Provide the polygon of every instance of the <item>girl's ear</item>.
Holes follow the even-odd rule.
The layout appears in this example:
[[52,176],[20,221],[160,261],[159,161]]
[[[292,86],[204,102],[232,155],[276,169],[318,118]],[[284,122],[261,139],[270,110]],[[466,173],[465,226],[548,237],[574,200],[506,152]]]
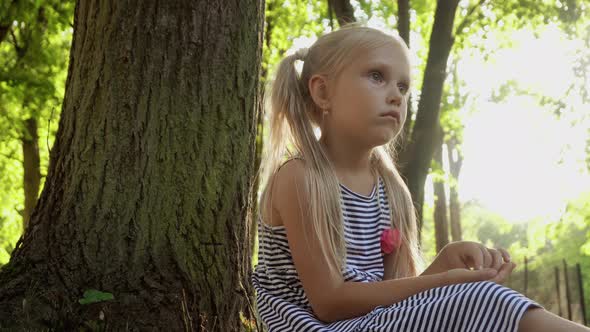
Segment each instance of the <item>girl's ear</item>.
[[308,88],[310,92],[310,95],[315,104],[321,109],[330,109],[330,92],[328,84],[329,82],[327,78],[324,75],[316,74],[309,79],[308,84]]

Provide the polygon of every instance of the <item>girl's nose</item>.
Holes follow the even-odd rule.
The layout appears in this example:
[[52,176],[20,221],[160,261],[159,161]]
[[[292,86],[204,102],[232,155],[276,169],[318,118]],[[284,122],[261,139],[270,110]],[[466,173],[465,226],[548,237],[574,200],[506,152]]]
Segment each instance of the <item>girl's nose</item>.
[[394,103],[398,106],[401,102],[401,100],[403,97],[397,86],[394,86],[394,87],[390,89],[390,92],[388,96],[388,103]]

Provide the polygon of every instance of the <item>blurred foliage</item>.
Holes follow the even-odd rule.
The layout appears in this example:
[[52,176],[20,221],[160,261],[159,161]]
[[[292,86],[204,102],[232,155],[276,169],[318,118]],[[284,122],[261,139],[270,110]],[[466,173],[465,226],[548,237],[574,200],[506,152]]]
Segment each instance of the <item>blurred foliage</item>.
[[323,1],[303,0],[288,1],[274,0],[266,0],[265,27],[265,34],[264,38],[262,66],[268,77],[272,77],[271,73],[276,66],[285,55],[285,52],[291,48],[295,39],[303,37],[314,38],[324,31],[329,26],[327,10],[327,3]]
[[49,150],[56,133],[64,91],[71,40],[74,1],[40,0],[26,1],[3,1],[0,5],[0,31],[5,31],[0,40],[0,266],[8,261],[9,255],[22,231],[22,212],[24,208],[22,138],[29,135],[24,126],[24,121],[29,118],[36,118],[38,125],[41,176],[41,186],[43,185],[49,158]]

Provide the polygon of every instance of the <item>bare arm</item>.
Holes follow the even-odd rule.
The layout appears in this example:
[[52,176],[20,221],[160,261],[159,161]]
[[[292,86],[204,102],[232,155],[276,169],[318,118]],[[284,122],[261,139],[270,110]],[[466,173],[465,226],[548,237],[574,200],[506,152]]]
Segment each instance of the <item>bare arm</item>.
[[448,265],[446,262],[446,257],[444,257],[445,254],[443,250],[441,250],[430,265],[421,273],[421,276],[429,275],[433,274],[442,273],[448,270],[449,270]]
[[383,256],[383,260],[384,272],[383,280],[386,280],[393,279],[394,271],[394,256],[393,252],[388,254],[384,254]]
[[[458,268],[460,266],[450,266],[444,250],[441,250],[437,255],[433,261],[420,275],[421,276],[443,273],[449,270],[454,268]],[[394,273],[394,253],[384,254],[383,258],[384,274],[383,280],[393,279]]]
[[[420,275],[421,276],[443,273],[451,269],[445,265],[445,259],[442,252],[440,252],[433,261]],[[384,254],[383,257],[384,275],[383,280],[393,279],[394,273],[394,253]]]
[[331,322],[355,317],[363,315],[369,312],[376,307],[382,305],[388,306],[403,300],[413,295],[427,290],[433,288],[451,284],[445,273],[431,275],[396,279],[392,279],[376,282],[344,282],[338,285],[330,295],[332,297],[332,301],[327,302],[326,307],[319,318],[327,322]]
[[302,227],[303,223],[310,223],[309,210],[309,204],[306,200],[307,195],[304,188],[304,166],[302,160],[292,160],[284,165],[278,172],[273,191],[273,206],[286,228],[289,245],[294,264],[306,295],[317,317],[326,322],[331,322],[356,317],[367,313],[376,307],[382,305],[391,305],[417,293],[436,287],[454,283],[490,279],[489,271],[451,271],[422,276],[367,283],[353,282],[344,282],[342,275],[330,274],[328,267],[328,260],[334,261],[334,257],[324,257],[321,253],[321,244],[327,241],[318,241],[318,236],[311,231],[311,227]]

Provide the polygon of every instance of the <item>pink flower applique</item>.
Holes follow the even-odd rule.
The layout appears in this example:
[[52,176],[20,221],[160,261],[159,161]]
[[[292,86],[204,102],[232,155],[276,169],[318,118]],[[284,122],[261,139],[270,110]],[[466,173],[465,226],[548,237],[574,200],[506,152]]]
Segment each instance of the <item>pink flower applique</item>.
[[388,254],[392,252],[396,249],[401,245],[401,238],[399,230],[397,228],[393,229],[389,227],[384,229],[381,235],[380,239],[381,249],[383,253]]

